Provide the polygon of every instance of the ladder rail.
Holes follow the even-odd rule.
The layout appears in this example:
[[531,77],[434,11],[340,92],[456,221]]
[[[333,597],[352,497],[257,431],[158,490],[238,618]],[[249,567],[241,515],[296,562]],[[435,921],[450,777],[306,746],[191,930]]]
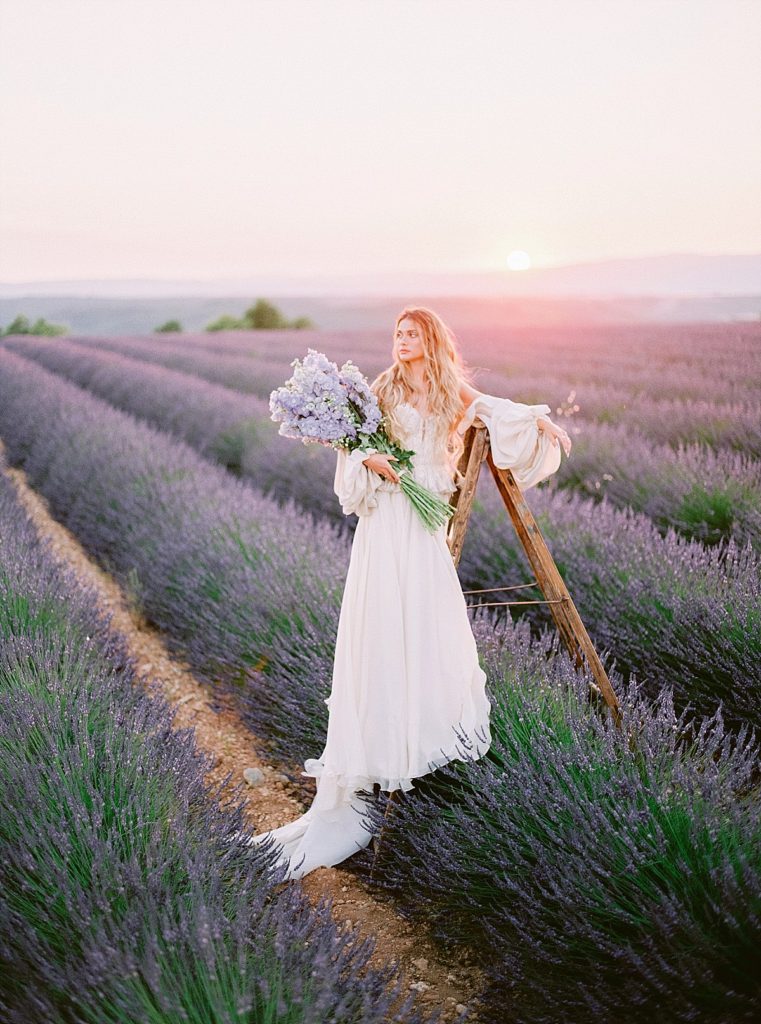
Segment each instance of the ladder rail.
[[[551,554],[537,523],[510,469],[502,469],[494,465],[486,425],[477,417],[465,435],[463,451],[458,468],[464,481],[452,501],[456,511],[448,523],[447,540],[456,568],[459,563],[482,463],[486,462],[533,571],[536,583],[515,585],[515,589],[536,585],[544,597],[544,602],[521,602],[547,604],[564,645],[571,655],[577,670],[586,666],[593,676],[595,687],[610,709],[617,727],[621,722],[621,709],[612,685]],[[481,592],[495,592],[506,588],[489,588]],[[489,602],[494,605],[520,602]]]

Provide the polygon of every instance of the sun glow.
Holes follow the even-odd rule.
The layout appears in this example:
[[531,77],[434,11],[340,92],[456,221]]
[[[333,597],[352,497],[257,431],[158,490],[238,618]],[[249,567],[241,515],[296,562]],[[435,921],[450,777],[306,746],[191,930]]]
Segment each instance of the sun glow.
[[515,271],[528,269],[531,265],[531,260],[529,254],[522,250],[514,250],[508,255],[507,262],[508,269]]

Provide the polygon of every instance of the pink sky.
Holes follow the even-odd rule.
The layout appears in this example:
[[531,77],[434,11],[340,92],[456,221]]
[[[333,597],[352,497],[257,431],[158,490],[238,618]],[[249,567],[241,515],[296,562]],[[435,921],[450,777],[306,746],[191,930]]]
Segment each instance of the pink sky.
[[634,0],[405,0],[313,0],[179,0],[0,0],[0,140],[0,281],[96,277],[214,278],[265,273],[497,270],[505,267],[510,251],[525,250],[536,267],[609,257],[681,252],[761,252],[761,0]]

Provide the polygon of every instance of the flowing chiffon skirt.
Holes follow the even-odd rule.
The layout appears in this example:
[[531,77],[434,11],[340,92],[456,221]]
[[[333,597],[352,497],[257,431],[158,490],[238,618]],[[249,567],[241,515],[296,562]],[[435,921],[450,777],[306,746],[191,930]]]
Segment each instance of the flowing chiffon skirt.
[[303,775],[317,778],[317,793],[309,810],[296,820],[250,839],[261,843],[270,835],[283,846],[279,860],[288,862],[287,878],[298,878],[317,867],[334,865],[368,845],[372,837],[366,817],[366,801],[376,782],[383,791],[412,790],[415,780],[454,759],[478,759],[490,748],[489,703],[485,690],[486,676],[480,664],[461,586],[446,540],[446,526],[429,534],[401,489],[376,488],[377,508],[360,518],[355,532],[338,624],[326,743],[319,757],[305,760]]

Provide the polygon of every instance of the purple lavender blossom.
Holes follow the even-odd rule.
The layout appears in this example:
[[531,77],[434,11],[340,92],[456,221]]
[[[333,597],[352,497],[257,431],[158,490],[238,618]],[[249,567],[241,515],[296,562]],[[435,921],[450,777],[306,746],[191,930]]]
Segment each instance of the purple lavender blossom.
[[272,419],[280,423],[279,433],[284,436],[299,439],[306,443],[318,443],[341,447],[356,447],[348,442],[364,443],[377,429],[382,417],[377,401],[359,370],[349,361],[340,369],[323,354],[310,347],[304,360],[293,359],[294,373],[286,383],[271,393],[270,400]]

